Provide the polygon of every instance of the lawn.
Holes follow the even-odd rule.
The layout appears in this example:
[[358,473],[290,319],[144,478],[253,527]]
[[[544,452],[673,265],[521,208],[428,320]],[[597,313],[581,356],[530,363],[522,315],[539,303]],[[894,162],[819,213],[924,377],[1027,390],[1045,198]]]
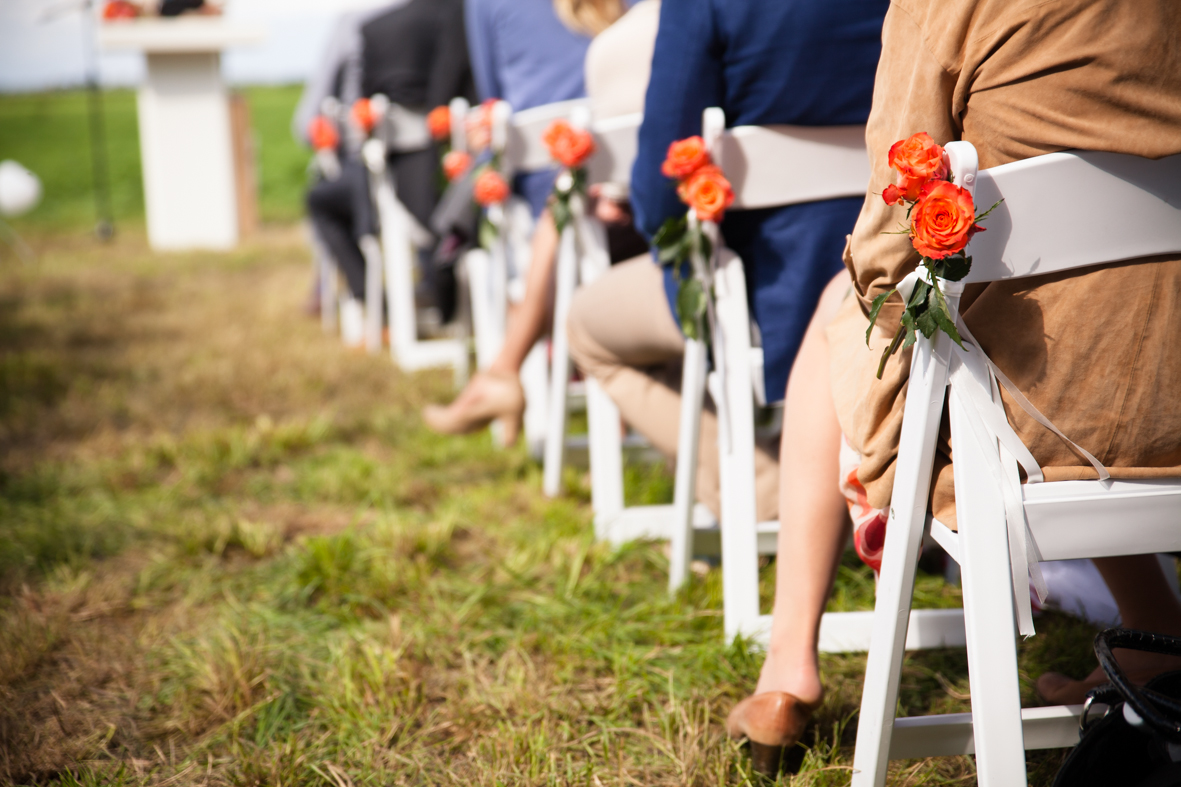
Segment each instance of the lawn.
[[[96,221],[87,93],[80,91],[57,92],[0,96],[0,159],[14,159],[35,172],[43,181],[45,195],[41,205],[14,224],[20,230],[89,230]],[[263,221],[293,221],[299,218],[302,207],[302,191],[309,154],[291,137],[290,122],[300,91],[299,86],[246,88],[241,90],[248,100],[253,124],[260,211]],[[131,90],[110,90],[103,93],[102,104],[111,187],[111,208],[117,227],[139,228],[145,221],[135,96]]]
[[[761,658],[748,643],[722,641],[719,568],[703,569],[677,598],[667,597],[664,544],[638,543],[615,549],[594,542],[585,474],[572,467],[560,500],[541,496],[539,466],[522,450],[496,450],[486,434],[444,439],[425,431],[416,413],[423,404],[448,398],[451,383],[443,373],[401,374],[387,360],[347,352],[298,311],[309,281],[309,256],[294,217],[302,174],[285,150],[292,91],[251,91],[271,224],[235,254],[153,254],[144,241],[134,156],[126,155],[116,193],[127,224],[112,243],[100,244],[79,231],[89,223],[86,188],[59,156],[80,99],[73,93],[0,99],[0,157],[12,155],[39,169],[53,197],[20,225],[39,256],[33,265],[0,256],[0,783],[40,785],[645,785],[758,784],[741,749],[724,737],[722,723],[731,705],[753,688]],[[847,785],[865,657],[824,656],[828,696],[806,740],[810,747],[794,785]],[[908,714],[968,709],[964,653],[938,650],[908,657],[901,704]],[[1048,614],[1020,651],[1026,701],[1032,703],[1032,678],[1049,666],[1077,675],[1090,671],[1091,626]],[[894,763],[891,784],[972,783],[971,757]],[[850,559],[841,571],[832,609],[869,608],[873,575]],[[632,500],[667,497],[668,477],[660,468],[637,468],[628,475]],[[1031,753],[1032,784],[1049,785],[1063,752]],[[920,595],[929,604],[954,605],[959,591],[923,574]],[[7,119],[40,117],[54,130],[36,139],[12,131]],[[131,96],[116,93],[107,112],[131,114]]]

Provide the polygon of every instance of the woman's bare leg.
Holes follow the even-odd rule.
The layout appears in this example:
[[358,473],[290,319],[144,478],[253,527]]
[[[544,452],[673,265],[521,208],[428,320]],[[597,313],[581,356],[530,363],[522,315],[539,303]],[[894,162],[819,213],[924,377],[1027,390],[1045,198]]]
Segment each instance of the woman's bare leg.
[[528,353],[545,332],[549,315],[554,272],[559,239],[551,213],[548,208],[539,216],[531,242],[531,260],[526,282],[525,298],[511,312],[506,329],[505,343],[497,356],[490,365],[489,371],[502,376],[517,375]]
[[830,355],[825,331],[849,288],[848,274],[843,272],[826,286],[793,366],[787,388],[780,459],[780,515],[775,598],[770,642],[755,694],[783,690],[810,704],[822,695],[817,652],[819,624],[849,532],[846,505],[838,486],[841,433],[833,402],[829,371]]

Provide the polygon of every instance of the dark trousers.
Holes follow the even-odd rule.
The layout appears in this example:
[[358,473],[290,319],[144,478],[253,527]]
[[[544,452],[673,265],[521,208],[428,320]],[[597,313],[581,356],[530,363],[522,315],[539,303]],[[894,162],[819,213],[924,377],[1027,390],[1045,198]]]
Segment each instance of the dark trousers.
[[367,172],[362,164],[355,159],[342,161],[340,178],[333,180],[322,179],[307,192],[306,203],[310,218],[321,240],[326,246],[346,280],[351,294],[356,298],[363,298],[365,287],[365,262],[358,244],[360,238],[376,231]]
[[[308,211],[314,226],[345,277],[351,294],[357,298],[363,298],[365,285],[365,262],[358,243],[361,237],[377,233],[377,223],[371,197],[368,172],[362,163],[355,159],[342,160],[341,175],[336,181],[322,180],[309,189],[306,200]],[[391,156],[387,163],[394,176],[399,200],[424,227],[430,227],[430,217],[437,201],[437,161],[434,149]],[[423,281],[433,282],[433,271],[423,270]],[[424,256],[429,261],[431,249]]]

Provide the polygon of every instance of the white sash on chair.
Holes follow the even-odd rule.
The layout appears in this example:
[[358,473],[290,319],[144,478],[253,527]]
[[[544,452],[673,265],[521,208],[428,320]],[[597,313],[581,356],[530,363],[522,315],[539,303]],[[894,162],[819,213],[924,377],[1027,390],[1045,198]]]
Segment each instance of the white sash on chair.
[[[949,382],[951,393],[969,415],[968,422],[974,435],[990,461],[989,466],[995,486],[1004,496],[1013,585],[1020,634],[1027,638],[1035,633],[1027,579],[1031,580],[1040,600],[1044,602],[1048,593],[1039,565],[1041,554],[1026,519],[1018,465],[1025,470],[1028,483],[1043,483],[1045,478],[1036,460],[1009,423],[999,392],[1001,385],[1028,415],[1055,434],[1094,467],[1102,482],[1111,478],[1108,470],[1097,458],[1069,438],[1038,410],[1017,387],[986,355],[960,315],[956,314],[956,325],[966,348],[952,343]],[[901,281],[897,288],[906,303],[920,278],[928,282],[926,269],[921,266]]]

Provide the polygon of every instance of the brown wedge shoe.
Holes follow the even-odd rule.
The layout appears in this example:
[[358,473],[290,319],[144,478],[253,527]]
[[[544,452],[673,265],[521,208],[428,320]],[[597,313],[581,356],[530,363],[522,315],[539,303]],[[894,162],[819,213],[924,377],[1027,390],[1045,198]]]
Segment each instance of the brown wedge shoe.
[[748,739],[751,748],[752,764],[759,773],[773,777],[779,772],[785,750],[795,745],[802,735],[812,715],[821,702],[809,704],[786,692],[768,692],[748,697],[734,707],[727,719],[727,729],[731,739]]

